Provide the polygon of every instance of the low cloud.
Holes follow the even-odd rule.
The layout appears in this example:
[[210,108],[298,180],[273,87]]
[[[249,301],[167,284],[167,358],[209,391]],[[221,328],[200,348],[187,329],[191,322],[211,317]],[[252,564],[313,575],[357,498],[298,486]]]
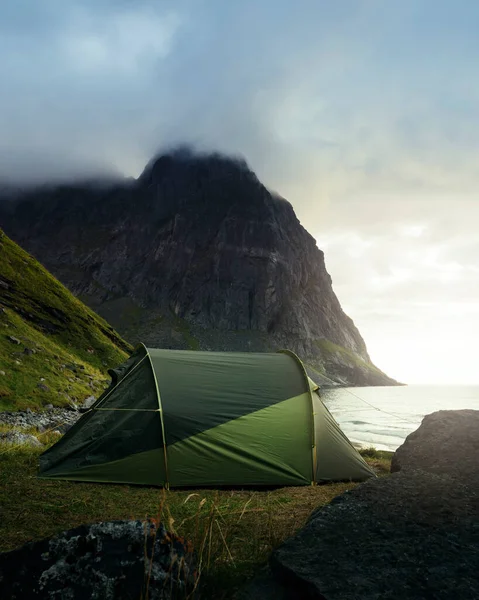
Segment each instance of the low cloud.
[[[395,345],[406,353],[407,339],[422,339],[424,352],[413,363],[433,357],[444,373],[448,352],[426,351],[430,339],[450,347],[478,332],[473,303],[479,291],[475,285],[478,243],[474,228],[479,218],[477,194],[479,187],[479,88],[475,58],[479,50],[479,4],[470,1],[457,4],[410,0],[399,3],[364,0],[277,2],[172,1],[126,0],[8,0],[0,5],[0,75],[3,93],[0,99],[0,178],[21,182],[116,173],[137,176],[156,151],[181,143],[243,155],[263,182],[291,201],[301,221],[326,251],[327,263],[341,301],[356,320],[379,364],[394,374],[394,362],[383,349]],[[470,365],[456,358],[455,378],[467,375]],[[397,375],[406,379],[412,374],[406,368]]]

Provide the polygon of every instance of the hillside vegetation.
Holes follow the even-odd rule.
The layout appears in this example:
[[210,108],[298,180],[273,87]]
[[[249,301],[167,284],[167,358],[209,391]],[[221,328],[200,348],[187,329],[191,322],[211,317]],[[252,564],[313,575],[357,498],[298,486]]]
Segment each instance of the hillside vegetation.
[[91,395],[98,396],[109,379],[106,370],[124,360],[131,347],[115,331],[111,326],[76,298],[37,261],[0,231],[0,410],[38,409],[46,405],[61,406],[79,402]]

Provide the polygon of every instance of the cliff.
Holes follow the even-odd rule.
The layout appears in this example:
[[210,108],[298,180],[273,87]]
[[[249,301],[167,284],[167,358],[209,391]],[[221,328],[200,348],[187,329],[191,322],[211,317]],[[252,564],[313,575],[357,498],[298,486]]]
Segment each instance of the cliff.
[[164,155],[152,161],[138,179],[101,185],[91,183],[39,188],[18,194],[15,200],[0,202],[0,223],[13,238],[35,256],[75,294],[110,322],[133,344],[140,340],[151,346],[182,348],[264,351],[287,347],[295,351],[310,365],[317,380],[360,385],[378,385],[395,383],[371,363],[364,341],[352,321],[342,310],[325,267],[324,256],[311,235],[302,227],[290,203],[266,190],[244,161],[216,155],[194,155],[186,150]]

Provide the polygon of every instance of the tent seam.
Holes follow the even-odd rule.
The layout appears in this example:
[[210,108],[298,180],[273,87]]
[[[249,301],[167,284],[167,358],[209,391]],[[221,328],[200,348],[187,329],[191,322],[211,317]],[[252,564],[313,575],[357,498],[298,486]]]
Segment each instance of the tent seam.
[[167,447],[165,431],[161,398],[158,382],[152,360],[148,348],[143,344],[142,344],[145,349],[146,353],[148,357],[156,387],[160,419],[161,428],[163,440],[163,448],[165,467],[165,488],[169,490],[169,473],[168,468]]
[[316,485],[317,461],[316,436],[315,433],[314,404],[312,393],[309,382],[309,378],[303,363],[299,357],[292,351],[286,349],[278,351],[291,357],[292,357],[301,370],[306,386],[306,393],[308,393],[311,405],[311,414],[312,444],[312,485]]

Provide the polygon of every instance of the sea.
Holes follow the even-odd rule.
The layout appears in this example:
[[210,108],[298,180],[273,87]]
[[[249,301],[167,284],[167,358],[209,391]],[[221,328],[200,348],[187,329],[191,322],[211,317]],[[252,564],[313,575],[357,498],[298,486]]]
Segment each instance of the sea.
[[479,409],[479,386],[441,386],[412,385],[392,387],[365,387],[322,389],[321,394],[323,401],[352,443],[358,447],[374,447],[379,450],[395,451],[404,441],[407,436],[418,428],[425,415],[440,410]]

